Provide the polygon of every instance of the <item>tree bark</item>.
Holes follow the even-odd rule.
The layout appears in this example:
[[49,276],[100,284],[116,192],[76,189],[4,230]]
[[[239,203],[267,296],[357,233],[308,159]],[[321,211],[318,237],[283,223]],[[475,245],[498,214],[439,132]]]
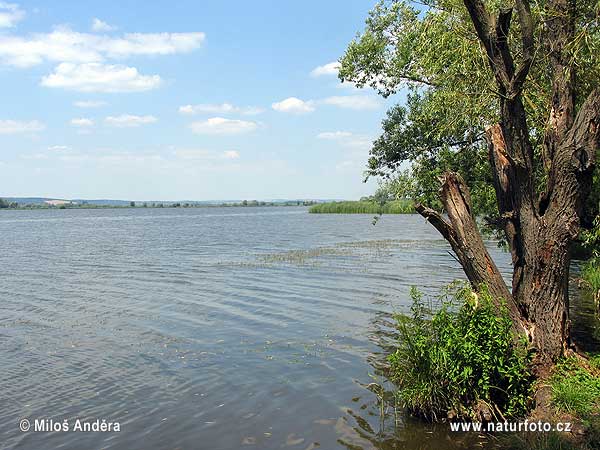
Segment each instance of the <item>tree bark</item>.
[[568,288],[571,243],[577,236],[584,202],[589,192],[596,153],[600,144],[600,89],[594,89],[576,114],[574,89],[575,73],[569,65],[568,44],[574,35],[574,3],[570,0],[549,0],[543,44],[549,53],[553,80],[552,102],[543,151],[544,166],[548,169],[548,181],[544,194],[536,196],[534,157],[525,109],[521,99],[523,87],[535,53],[534,26],[528,0],[516,0],[515,5],[520,25],[522,56],[519,65],[514,62],[508,43],[512,9],[501,9],[496,16],[489,14],[482,0],[464,0],[478,37],[486,54],[498,88],[500,122],[487,128],[486,133],[499,213],[499,223],[505,232],[513,263],[512,291],[508,288],[486,249],[471,210],[468,188],[458,174],[446,173],[442,178],[441,199],[449,220],[435,211],[420,204],[415,207],[449,242],[473,287],[478,290],[484,283],[495,298],[506,303],[516,330],[526,334],[536,354],[534,361],[535,372],[541,377],[569,345]]

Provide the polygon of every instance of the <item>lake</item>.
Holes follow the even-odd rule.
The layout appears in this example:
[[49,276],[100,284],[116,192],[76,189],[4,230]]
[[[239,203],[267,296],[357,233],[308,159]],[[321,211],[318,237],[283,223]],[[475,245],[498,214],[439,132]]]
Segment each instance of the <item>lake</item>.
[[[0,432],[2,448],[41,449],[280,449],[461,448],[479,443],[489,445],[485,438],[450,433],[446,425],[429,426],[399,414],[381,416],[377,396],[365,386],[382,380],[375,369],[384,357],[382,348],[392,333],[391,313],[408,311],[410,285],[433,294],[450,281],[464,276],[438,233],[418,215],[384,216],[374,227],[371,215],[316,215],[301,207],[231,208],[198,208],[1,211],[0,220],[2,242],[0,282]],[[103,420],[120,423],[120,432],[20,432],[18,423],[22,418],[73,422]],[[509,256],[491,243],[490,249],[502,271],[509,272]]]

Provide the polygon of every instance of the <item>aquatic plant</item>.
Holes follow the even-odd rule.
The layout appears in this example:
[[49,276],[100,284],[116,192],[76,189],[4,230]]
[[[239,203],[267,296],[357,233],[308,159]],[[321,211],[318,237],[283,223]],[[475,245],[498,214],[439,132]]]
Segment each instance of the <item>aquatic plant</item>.
[[485,288],[478,295],[463,285],[452,285],[440,298],[440,308],[435,312],[425,304],[422,294],[415,288],[411,289],[412,305],[410,315],[396,314],[396,319],[399,335],[397,350],[389,357],[391,378],[397,386],[397,394],[400,404],[416,414],[432,420],[455,418],[483,420],[524,415],[527,411],[532,390],[533,377],[528,367],[530,359],[525,343],[514,337],[511,320],[506,309],[498,310]]
[[360,201],[343,201],[322,203],[311,206],[309,210],[310,213],[324,213],[347,214],[410,214],[415,213],[414,207],[412,202],[408,200],[395,200],[382,203],[376,201],[366,200]]

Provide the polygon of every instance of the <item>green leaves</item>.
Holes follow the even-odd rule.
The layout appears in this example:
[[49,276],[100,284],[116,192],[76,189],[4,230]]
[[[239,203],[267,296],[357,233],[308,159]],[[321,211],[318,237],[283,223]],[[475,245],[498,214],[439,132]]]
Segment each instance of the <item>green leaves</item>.
[[[384,133],[373,144],[366,175],[388,177],[410,162],[421,195],[416,200],[435,208],[440,206],[434,198],[439,185],[436,176],[447,170],[456,170],[462,174],[478,203],[477,211],[491,216],[496,211],[495,194],[490,184],[487,150],[481,139],[485,127],[499,121],[499,97],[487,56],[480,45],[462,0],[430,0],[415,2],[405,1],[380,1],[369,14],[363,31],[349,45],[341,60],[340,79],[354,82],[359,86],[371,86],[385,97],[402,90],[409,91],[406,105],[392,107],[382,124]],[[549,56],[552,49],[546,43],[543,22],[557,12],[550,11],[545,0],[531,5],[534,22],[534,60],[524,87],[523,96],[531,139],[536,157],[535,184],[541,190],[545,183],[546,173],[540,158],[544,135],[548,124],[551,105],[552,74],[549,68]],[[597,0],[584,0],[576,5],[576,37],[569,45],[571,68],[575,74],[577,98],[580,103],[597,84],[600,77],[600,5]],[[508,43],[516,65],[522,60],[523,50],[518,19],[513,18],[508,38]],[[502,0],[489,0],[484,2],[489,12],[495,15],[500,7],[513,7],[513,3]],[[595,212],[598,208],[596,195],[594,203],[587,206]]]
[[529,356],[524,343],[517,342],[512,333],[512,323],[506,311],[498,311],[485,289],[476,294],[466,287],[454,285],[441,298],[440,308],[434,313],[424,303],[422,295],[415,289],[410,290],[413,301],[410,316],[400,315],[396,316],[399,335],[398,348],[389,358],[391,365],[391,377],[398,387],[398,395],[402,403],[412,411],[431,419],[441,416],[445,417],[449,410],[455,411],[456,415],[477,420],[477,405],[481,401],[494,405],[507,417],[523,415],[526,411],[531,390],[532,377],[528,370]]

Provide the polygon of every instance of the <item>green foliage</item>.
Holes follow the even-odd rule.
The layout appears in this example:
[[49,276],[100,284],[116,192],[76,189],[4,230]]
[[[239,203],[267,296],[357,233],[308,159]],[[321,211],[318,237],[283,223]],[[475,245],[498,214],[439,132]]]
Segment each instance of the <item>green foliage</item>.
[[590,368],[583,367],[581,363],[575,358],[569,358],[565,359],[558,364],[555,372],[551,380],[552,394],[552,401],[554,405],[560,411],[569,413],[586,422],[595,421],[600,422],[600,370],[597,369],[600,364],[600,357],[594,357],[590,362]]
[[475,410],[481,402],[487,404],[492,413],[499,411],[506,417],[520,416],[526,412],[531,392],[532,377],[528,368],[530,358],[525,345],[516,339],[512,331],[512,323],[505,308],[497,308],[485,288],[478,295],[466,287],[452,286],[441,298],[440,308],[434,313],[425,305],[422,295],[414,288],[410,291],[413,302],[410,315],[396,315],[399,334],[398,348],[389,358],[391,365],[391,377],[398,387],[398,396],[403,405],[413,412],[430,419],[446,416],[449,411],[454,411],[456,416],[478,420]]
[[590,289],[600,309],[600,216],[597,216],[593,223],[593,228],[582,232],[583,245],[592,252],[591,258],[587,262],[583,264],[582,271],[582,277],[586,285],[590,288]]
[[[405,105],[392,107],[383,123],[383,134],[373,144],[366,175],[387,177],[394,174],[403,163],[410,162],[419,193],[418,200],[435,208],[442,207],[437,200],[438,175],[448,169],[458,171],[469,185],[477,212],[492,215],[496,212],[486,148],[482,139],[485,126],[498,122],[498,94],[485,52],[480,45],[473,26],[462,0],[432,0],[416,1],[379,1],[367,17],[364,31],[351,42],[341,60],[339,75],[342,80],[355,82],[359,86],[371,86],[385,97],[402,89],[408,89],[409,94]],[[535,57],[522,95],[536,159],[536,185],[540,191],[545,184],[546,173],[540,158],[551,102],[551,79],[548,44],[544,42],[543,21],[557,13],[549,9],[545,1],[531,3],[531,8],[535,26]],[[576,37],[569,45],[578,101],[582,102],[597,83],[600,73],[600,3],[596,0],[582,0],[576,4]],[[523,48],[515,11],[508,39],[509,46],[518,63]],[[600,195],[600,169],[596,169],[592,198],[585,205],[591,216],[597,214]],[[515,7],[507,0],[486,0],[485,5],[494,16],[500,7]]]
[[594,293],[600,292],[600,266],[597,259],[593,259],[584,264],[583,268],[582,273],[583,278],[590,288]]
[[322,203],[311,206],[309,210],[310,213],[325,213],[348,214],[406,214],[415,213],[412,201],[402,200],[387,201],[383,203],[371,200],[364,201],[345,201]]
[[592,251],[592,257],[596,259],[600,259],[600,215],[595,218],[593,223],[593,227],[589,230],[583,231],[582,236],[583,245]]

